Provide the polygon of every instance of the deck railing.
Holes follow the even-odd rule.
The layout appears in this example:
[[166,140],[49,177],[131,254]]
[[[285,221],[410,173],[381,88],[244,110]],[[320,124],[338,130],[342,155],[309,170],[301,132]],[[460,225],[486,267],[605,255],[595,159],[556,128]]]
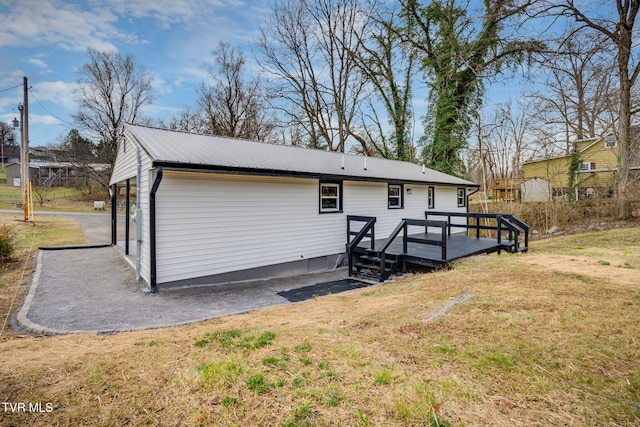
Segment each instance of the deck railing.
[[[387,279],[393,270],[387,268],[387,251],[394,240],[403,232],[403,250],[399,257],[403,262],[403,270],[405,269],[403,257],[408,256],[408,244],[411,243],[440,246],[442,260],[446,262],[447,256],[447,235],[446,231],[449,224],[445,221],[420,220],[410,219],[403,219],[379,248],[375,246],[375,217],[351,216],[347,216],[347,240],[348,242],[346,246],[349,266],[349,274],[352,274],[354,265],[353,258],[355,250],[365,237],[370,237],[370,253],[375,253],[375,259],[378,265],[376,268],[380,273],[379,278],[382,282]],[[408,228],[411,226],[418,226],[427,229],[430,227],[435,228],[440,228],[441,231],[439,239],[432,239],[413,237],[409,235]],[[359,231],[351,231],[351,221],[362,222],[366,222]],[[393,265],[397,265],[396,261]]]
[[[446,231],[448,227],[448,223],[445,221],[418,220],[412,219],[403,219],[387,239],[382,247],[378,249],[380,252],[385,253],[395,238],[399,235],[400,231],[403,231],[403,255],[408,254],[408,243],[416,243],[428,245],[435,245],[441,247],[441,251],[442,261],[447,259],[447,236]],[[441,237],[437,240],[414,237],[410,237],[408,231],[408,226],[416,226],[423,227],[427,231],[429,227],[441,229]]]
[[[348,215],[347,218],[347,239],[346,250],[348,261],[348,267],[349,275],[351,276],[353,269],[353,260],[354,248],[356,248],[365,237],[370,237],[370,247],[372,251],[375,247],[375,237],[374,226],[376,221],[375,217],[358,216]],[[351,231],[351,221],[366,223],[358,231]]]
[[[471,232],[475,231],[475,237],[480,238],[481,230],[495,231],[498,244],[502,245],[503,233],[507,233],[508,244],[503,245],[505,249],[511,252],[524,252],[528,250],[529,234],[529,226],[525,223],[513,215],[509,214],[502,214],[451,212],[425,211],[425,218],[434,217],[446,217],[448,222],[447,233],[450,236],[452,228],[461,228],[465,229],[467,234]],[[451,219],[457,217],[466,219],[465,223],[452,223]],[[495,225],[486,225],[482,224],[482,219],[495,221]]]
[[[375,217],[347,215],[347,250],[354,247],[357,247],[362,240],[366,237],[370,237],[371,249],[375,249],[375,233],[374,226],[376,221]],[[359,231],[351,231],[351,221],[362,222],[366,223],[361,227]],[[353,240],[351,236],[355,236]]]

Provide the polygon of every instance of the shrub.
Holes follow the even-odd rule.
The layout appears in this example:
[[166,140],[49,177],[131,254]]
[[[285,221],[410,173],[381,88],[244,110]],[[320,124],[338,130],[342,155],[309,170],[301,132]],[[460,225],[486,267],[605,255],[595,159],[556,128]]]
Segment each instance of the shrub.
[[5,226],[0,227],[0,260],[4,261],[8,260],[14,252],[16,248],[14,243],[15,235],[13,228],[5,225]]

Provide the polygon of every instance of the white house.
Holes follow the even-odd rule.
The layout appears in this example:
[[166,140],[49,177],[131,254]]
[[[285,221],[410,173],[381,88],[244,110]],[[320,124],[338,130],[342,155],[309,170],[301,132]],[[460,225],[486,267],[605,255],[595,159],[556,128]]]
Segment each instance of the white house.
[[[404,218],[424,219],[426,210],[467,212],[468,190],[478,188],[477,184],[411,163],[222,137],[200,135],[131,125],[126,125],[119,147],[111,181],[113,206],[119,196],[118,186],[136,186],[136,242],[136,273],[155,291],[158,285],[213,283],[289,275],[332,268],[341,263],[347,241],[347,215],[376,216],[376,236],[385,237]],[[129,253],[129,220],[124,252]],[[127,211],[134,202],[127,197]]]

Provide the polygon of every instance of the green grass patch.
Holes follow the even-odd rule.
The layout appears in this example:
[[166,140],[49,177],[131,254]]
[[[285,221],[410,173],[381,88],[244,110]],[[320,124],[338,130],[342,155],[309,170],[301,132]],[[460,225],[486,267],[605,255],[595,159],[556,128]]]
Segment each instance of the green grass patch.
[[276,337],[275,333],[268,331],[263,332],[259,335],[243,333],[240,329],[232,329],[228,330],[218,331],[207,334],[205,338],[199,339],[193,345],[200,348],[206,348],[214,344],[227,351],[232,351],[237,349],[256,350],[266,346],[271,345],[273,341]]
[[228,360],[220,360],[212,362],[203,363],[196,366],[196,370],[199,374],[199,382],[201,387],[208,388],[212,386],[216,386],[234,384],[244,372],[245,368],[234,359]]

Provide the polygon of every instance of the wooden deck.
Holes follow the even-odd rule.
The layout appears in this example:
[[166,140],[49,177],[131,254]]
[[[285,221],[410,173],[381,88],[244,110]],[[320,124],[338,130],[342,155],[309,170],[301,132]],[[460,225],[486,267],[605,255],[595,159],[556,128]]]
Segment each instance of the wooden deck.
[[[403,253],[403,236],[399,235],[392,242],[386,251],[388,255],[402,256],[406,262],[411,263],[435,267],[444,267],[449,263],[459,259],[479,254],[497,252],[503,249],[505,245],[509,246],[514,244],[514,241],[504,240],[499,245],[496,239],[470,237],[465,235],[460,234],[447,236],[447,244],[446,259],[442,259],[442,252],[439,246],[408,242],[407,247],[407,253]],[[410,238],[414,238],[432,240],[439,240],[441,235],[433,233],[418,233],[409,235]],[[375,241],[375,247],[380,248],[386,243],[386,239],[381,239]]]
[[[529,226],[512,215],[446,212],[425,212],[426,217],[440,216],[447,219],[444,221],[403,219],[389,237],[382,239],[374,239],[376,217],[347,216],[347,252],[349,264],[349,275],[360,275],[384,281],[399,268],[406,272],[407,264],[415,264],[437,268],[444,268],[453,261],[478,254],[498,252],[504,250],[508,252],[527,252]],[[452,217],[466,217],[465,223],[451,224]],[[463,229],[463,233],[452,232],[452,228]],[[358,231],[352,230],[351,222],[356,223]],[[493,225],[486,225],[487,220],[494,221]],[[495,237],[479,237],[484,234]],[[423,231],[415,233],[416,229]],[[435,233],[431,230],[440,230]]]

